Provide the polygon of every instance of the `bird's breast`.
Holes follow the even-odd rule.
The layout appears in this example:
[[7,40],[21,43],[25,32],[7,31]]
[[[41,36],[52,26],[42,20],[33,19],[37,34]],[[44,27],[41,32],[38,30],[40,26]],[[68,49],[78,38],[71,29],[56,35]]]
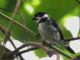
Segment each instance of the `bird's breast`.
[[46,23],[40,23],[38,27],[38,29],[40,33],[43,38],[43,39],[48,40],[54,40],[54,32],[50,26],[45,24]]

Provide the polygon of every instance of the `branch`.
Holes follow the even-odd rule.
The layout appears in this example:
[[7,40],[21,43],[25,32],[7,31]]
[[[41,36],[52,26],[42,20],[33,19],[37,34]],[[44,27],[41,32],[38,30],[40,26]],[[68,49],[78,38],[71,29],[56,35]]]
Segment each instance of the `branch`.
[[[12,27],[13,23],[11,20],[10,23],[9,23],[7,28],[8,28],[6,31],[5,37],[4,40],[5,44],[7,40],[10,40],[12,39],[9,39],[10,35],[10,31]],[[14,18],[16,15],[21,3],[21,0],[17,0],[17,1],[16,5],[14,9],[11,17]],[[11,41],[9,42],[13,43]]]
[[[0,29],[5,36],[6,31],[6,27],[5,27],[1,25],[0,24]],[[15,49],[17,49],[15,45],[9,36],[6,35],[6,37],[10,42]],[[21,60],[23,59],[24,60],[20,55]],[[7,41],[6,39],[4,42],[4,44],[6,40]],[[10,34],[9,33],[9,35],[10,35]],[[7,50],[7,49],[6,48],[6,50]]]
[[9,52],[12,52],[4,46],[0,44],[0,48],[1,47],[5,50]]
[[21,27],[26,30],[27,34],[28,33],[30,32],[32,36],[33,34],[33,36],[37,34],[36,33],[32,31],[32,30],[20,23],[16,20],[8,16],[1,12],[0,11],[0,15],[5,18],[9,20],[10,21],[11,21],[15,24],[19,25]]
[[[22,24],[11,18],[1,12],[0,11],[0,15],[7,19],[13,23],[14,23],[20,26],[26,30],[28,30],[31,34],[35,35],[37,34]],[[10,36],[9,35],[9,33],[7,33],[11,31],[8,31],[7,30],[6,37]],[[9,38],[9,40],[14,47],[15,47],[15,46],[11,40]],[[5,42],[7,39],[7,38],[6,39],[5,37]],[[18,2],[18,4],[19,4],[19,3]],[[16,9],[15,10],[16,12]],[[14,12],[14,14],[15,14],[15,13]],[[27,33],[28,33],[28,32],[27,31]]]
[[[0,24],[0,28],[1,32],[5,35],[6,31],[7,28],[1,25]],[[14,48],[15,48],[15,46],[10,37],[8,38]]]
[[19,9],[19,8],[21,4],[21,0],[17,0],[17,2],[12,15],[12,18],[14,18]]
[[4,35],[5,33],[6,28],[3,27],[5,26],[0,25],[0,30],[1,30]]
[[[12,54],[16,54],[21,49],[27,46],[35,46],[36,47],[36,46],[39,46],[39,48],[42,48],[42,49],[47,50],[44,48],[44,46],[42,47],[42,45],[41,44],[38,44],[38,43],[36,44],[36,43],[26,43],[21,46],[17,49],[15,51],[12,52]],[[64,53],[64,52],[60,51],[59,49],[56,48],[53,48],[53,49],[58,49],[54,51],[58,51],[58,53],[62,54],[62,55],[67,56],[70,58],[69,56]],[[29,51],[32,49],[33,50],[34,48],[32,48],[28,50],[22,51],[22,52],[20,52],[20,54]],[[74,40],[79,38],[72,38],[70,39],[71,41],[72,39]],[[1,30],[4,32],[4,30],[1,29],[1,27],[0,28]],[[69,39],[67,39],[65,41]],[[4,29],[3,27],[2,28]],[[33,44],[35,44],[33,45]],[[32,45],[31,45],[32,44]],[[11,53],[10,54],[11,54]]]
[[[36,47],[41,48],[45,51],[46,49],[50,49],[48,47],[44,46],[40,43],[30,42],[28,42],[24,44],[18,48],[14,51],[9,54],[9,56],[12,55],[16,54],[19,50],[27,46],[32,46]],[[70,56],[61,50],[59,49],[54,45],[52,49],[53,49],[52,52],[53,50],[57,52],[70,59],[73,57],[71,56]]]
[[[18,56],[19,56],[24,53],[27,52],[32,51],[40,48],[38,47],[33,47],[29,48],[26,50],[21,51],[15,54]],[[55,53],[57,58],[56,60],[59,60],[60,58],[60,54],[56,52]],[[54,52],[52,49],[47,48],[44,50],[47,50],[44,52],[48,52],[47,51],[50,52]]]
[[[7,56],[9,52],[12,52],[4,46],[0,44],[0,60],[6,60],[6,56]],[[11,58],[7,59],[9,60]]]
[[63,40],[67,42],[76,40],[80,39],[80,37],[76,37],[78,38],[71,38],[65,39]]
[[[9,30],[11,30],[13,23],[12,21],[11,21],[8,27],[8,30],[6,30],[6,32],[4,40],[5,41],[9,40],[11,44],[12,44],[15,49],[17,49],[15,45],[11,39],[10,38],[10,33],[9,35],[10,31]],[[12,17],[13,19],[16,15],[21,4],[21,0],[17,0],[17,2],[12,14]],[[22,56],[20,55],[21,60],[24,60]]]
[[18,56],[19,56],[24,53],[27,52],[32,51],[40,48],[38,47],[32,47],[30,48],[26,49],[28,50],[19,51],[21,52],[15,54]]

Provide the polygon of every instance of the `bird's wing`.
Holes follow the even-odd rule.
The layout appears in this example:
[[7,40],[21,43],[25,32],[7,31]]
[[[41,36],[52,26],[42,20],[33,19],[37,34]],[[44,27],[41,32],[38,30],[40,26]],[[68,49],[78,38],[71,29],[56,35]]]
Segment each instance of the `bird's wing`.
[[58,31],[60,35],[60,37],[63,41],[64,39],[63,34],[61,30],[57,24],[56,21],[52,20],[51,19],[52,22],[51,23]]

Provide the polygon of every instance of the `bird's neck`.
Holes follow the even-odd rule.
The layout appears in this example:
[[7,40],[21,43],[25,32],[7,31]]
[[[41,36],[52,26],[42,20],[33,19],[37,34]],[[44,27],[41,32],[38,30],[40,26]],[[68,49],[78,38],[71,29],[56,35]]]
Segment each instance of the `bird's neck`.
[[42,24],[46,25],[50,23],[50,21],[48,20],[41,20],[37,23],[39,24],[37,25]]

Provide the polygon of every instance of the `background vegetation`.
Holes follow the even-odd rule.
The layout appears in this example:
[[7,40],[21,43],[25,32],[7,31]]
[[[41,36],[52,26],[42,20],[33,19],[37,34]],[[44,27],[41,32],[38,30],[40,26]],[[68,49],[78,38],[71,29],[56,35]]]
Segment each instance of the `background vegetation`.
[[[51,17],[51,18],[55,20],[61,29],[63,33],[65,39],[66,38],[71,38],[75,36],[70,32],[72,31],[67,30],[66,26],[65,28],[65,23],[67,20],[67,18],[73,17],[75,16],[79,18],[80,16],[80,1],[78,0],[0,0],[0,43],[5,42],[5,44],[7,40],[10,40],[10,37],[14,37],[13,38],[18,40],[24,43],[27,42],[40,42],[40,38],[38,37],[37,36],[38,33],[37,29],[37,25],[32,19],[33,15],[37,12],[41,12],[40,11],[48,13]],[[42,57],[46,56],[46,53],[41,49],[39,49],[35,51],[35,54],[39,57],[41,58]],[[6,54],[10,54],[7,52],[11,52],[12,51],[8,51],[4,49],[2,49],[0,49],[0,56],[1,60],[2,60],[4,55]],[[76,33],[77,35],[74,37],[79,37],[80,33],[79,32],[79,28],[77,31],[74,31],[79,33]],[[67,60],[69,59],[65,58],[63,59]],[[2,45],[1,45],[1,48],[4,46]],[[43,54],[39,54],[42,52],[43,52]],[[73,57],[76,55],[72,55]],[[62,49],[65,51],[67,50]],[[77,29],[76,26],[75,29]],[[61,46],[60,48],[62,48]],[[12,60],[12,57],[11,58]]]

